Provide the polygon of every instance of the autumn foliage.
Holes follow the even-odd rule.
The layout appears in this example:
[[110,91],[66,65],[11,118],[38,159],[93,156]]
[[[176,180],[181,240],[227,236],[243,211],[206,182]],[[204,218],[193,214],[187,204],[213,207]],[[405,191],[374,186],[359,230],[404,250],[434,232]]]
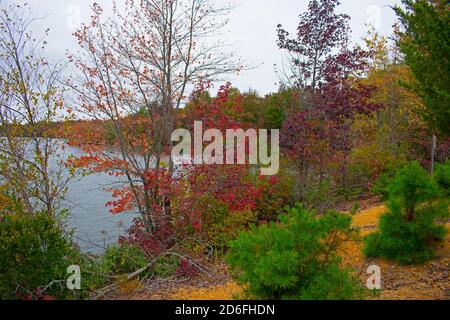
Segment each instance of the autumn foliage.
[[[58,237],[54,255],[57,269],[40,270],[30,282],[29,295],[20,294],[21,298],[51,299],[37,287],[40,280],[62,275],[66,257],[73,254],[90,268],[104,271],[102,278],[86,277],[92,287],[119,273],[134,273],[132,277],[170,275],[190,278],[205,270],[203,265],[227,256],[233,275],[251,297],[277,299],[360,298],[360,289],[350,271],[341,268],[337,244],[350,238],[341,236],[353,234],[350,217],[334,211],[374,196],[388,200],[389,212],[381,218],[380,231],[367,237],[365,253],[370,257],[382,257],[407,263],[428,261],[435,254],[430,245],[446,234],[439,220],[448,216],[448,162],[450,151],[448,115],[448,3],[438,0],[403,0],[406,9],[394,8],[402,25],[394,27],[392,37],[383,36],[370,26],[362,45],[351,46],[350,16],[339,12],[339,0],[311,0],[293,32],[283,28],[283,20],[277,27],[274,42],[287,59],[277,69],[279,90],[263,96],[252,90],[245,92],[222,80],[246,68],[222,43],[209,42],[227,23],[228,8],[219,8],[209,0],[127,0],[120,9],[115,3],[109,17],[100,5],[93,2],[91,18],[74,32],[77,49],[66,54],[67,69],[64,78],[62,65],[51,66],[38,46],[46,47],[29,33],[23,6],[10,6],[0,14],[0,222],[9,222],[1,227],[0,243],[15,276],[22,276],[16,265],[15,248],[20,247],[23,256],[34,255],[26,245],[29,238],[41,246],[41,236]],[[81,254],[66,235],[58,217],[71,179],[92,174],[108,175],[112,183],[103,187],[111,196],[104,206],[111,216],[134,212],[136,217],[116,245],[108,249],[99,261]],[[280,170],[275,176],[260,175],[261,166],[246,159],[239,165],[179,163],[170,153],[174,150],[173,131],[184,128],[193,135],[198,121],[204,130],[215,129],[225,137],[228,129],[277,129],[280,137]],[[1,269],[0,295],[13,296],[9,270]],[[30,260],[30,268],[40,265],[45,256],[40,254]],[[82,150],[78,156],[67,155],[67,146]],[[205,151],[211,141],[203,141],[200,149]],[[55,234],[41,228],[44,221]],[[136,258],[130,264],[126,255]]]

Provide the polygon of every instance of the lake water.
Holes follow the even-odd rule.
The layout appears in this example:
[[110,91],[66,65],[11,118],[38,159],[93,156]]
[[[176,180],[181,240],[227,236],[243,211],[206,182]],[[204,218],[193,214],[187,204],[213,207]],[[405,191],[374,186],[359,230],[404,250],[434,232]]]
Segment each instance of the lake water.
[[[102,173],[90,175],[83,177],[77,177],[70,183],[63,206],[70,210],[70,216],[69,227],[74,229],[74,239],[80,246],[82,250],[86,252],[99,253],[103,252],[106,247],[117,242],[119,235],[124,234],[132,222],[133,218],[137,217],[139,213],[122,213],[118,215],[113,215],[109,212],[109,208],[104,205],[112,199],[111,193],[105,191],[104,188],[120,181],[119,179]],[[71,154],[75,156],[81,156],[83,153],[80,149],[72,147],[66,147],[63,153],[66,155]]]
[[[69,209],[70,214],[68,223],[68,227],[74,231],[74,239],[83,251],[98,254],[103,252],[105,248],[113,244],[117,243],[119,236],[124,234],[131,225],[134,218],[140,215],[136,212],[123,213],[116,215],[112,215],[109,211],[109,207],[104,206],[107,202],[113,200],[111,194],[104,189],[125,181],[118,178],[102,173],[81,177],[76,177],[70,182],[65,198],[62,204],[65,209]],[[58,156],[50,159],[50,167],[57,164],[59,159],[66,159],[70,155],[76,157],[82,156],[83,152],[81,149],[68,146],[63,140],[54,140]],[[31,154],[32,150],[28,150]]]

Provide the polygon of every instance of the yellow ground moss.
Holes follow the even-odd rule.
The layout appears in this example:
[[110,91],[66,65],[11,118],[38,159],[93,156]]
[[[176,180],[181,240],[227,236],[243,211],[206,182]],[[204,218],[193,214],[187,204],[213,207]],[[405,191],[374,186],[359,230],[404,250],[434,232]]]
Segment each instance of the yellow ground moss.
[[382,214],[386,212],[387,208],[383,205],[375,207],[362,211],[354,216],[353,221],[353,225],[357,227],[361,228],[361,234],[364,235],[373,231],[378,227],[379,219]]
[[[437,256],[434,261],[418,266],[399,266],[393,262],[380,259],[367,260],[362,254],[362,237],[376,230],[378,226],[379,218],[387,210],[385,206],[381,205],[356,213],[353,219],[353,225],[359,228],[361,232],[361,239],[344,243],[339,252],[343,259],[343,264],[355,269],[363,284],[367,278],[366,270],[369,265],[379,265],[382,271],[382,289],[379,295],[373,296],[373,299],[401,299],[405,300],[424,299],[450,299],[450,280],[449,276],[450,266],[450,234],[446,239],[437,249]],[[215,300],[231,300],[242,293],[242,289],[231,280],[224,284],[203,288],[189,287],[178,289],[167,298],[177,300],[189,299],[196,300],[210,299]],[[450,223],[446,226],[450,229]]]
[[238,295],[242,293],[242,289],[238,285],[233,282],[226,283],[228,284],[213,287],[209,288],[184,288],[180,289],[171,296],[170,295],[170,299],[179,300],[232,300]]

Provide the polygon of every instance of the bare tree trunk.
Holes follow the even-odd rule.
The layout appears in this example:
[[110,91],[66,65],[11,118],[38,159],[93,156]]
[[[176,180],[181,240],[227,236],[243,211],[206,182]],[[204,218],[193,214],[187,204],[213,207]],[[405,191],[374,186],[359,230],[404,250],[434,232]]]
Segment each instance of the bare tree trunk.
[[435,175],[434,174],[435,158],[437,139],[436,135],[433,135],[432,139],[431,156],[431,176]]
[[406,213],[406,220],[409,222],[413,222],[415,220],[416,216],[415,212],[415,208],[407,208]]

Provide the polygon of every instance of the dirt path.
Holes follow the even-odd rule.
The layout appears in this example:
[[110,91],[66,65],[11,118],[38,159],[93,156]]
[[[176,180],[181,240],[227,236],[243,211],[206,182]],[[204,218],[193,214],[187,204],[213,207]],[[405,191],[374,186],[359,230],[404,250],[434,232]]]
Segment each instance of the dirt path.
[[[344,262],[356,268],[360,275],[361,280],[365,282],[367,278],[366,270],[369,265],[376,265],[381,268],[382,276],[382,288],[379,296],[372,297],[375,299],[391,299],[414,300],[427,299],[450,300],[450,280],[449,276],[450,266],[450,234],[443,243],[438,246],[436,258],[432,261],[421,265],[413,266],[405,266],[399,265],[391,261],[380,259],[367,260],[362,255],[362,242],[350,243],[345,250]],[[384,206],[379,206],[362,211],[354,217],[353,224],[361,229],[361,235],[364,236],[376,230],[378,226],[379,217],[387,210]],[[447,226],[450,231],[450,223]]]
[[[379,294],[369,297],[369,299],[397,299],[408,300],[429,299],[450,300],[450,281],[449,277],[450,267],[450,234],[437,249],[437,257],[432,261],[423,265],[413,266],[400,266],[392,262],[379,259],[368,260],[361,255],[362,241],[354,241],[346,243],[342,248],[343,264],[354,267],[363,284],[368,280],[367,267],[374,264],[381,268],[382,276],[382,288]],[[150,293],[146,290],[140,294],[134,294],[128,298],[137,299],[209,300],[231,300],[238,296],[243,290],[232,281],[224,265],[220,264],[217,271],[217,275],[195,279],[189,283],[169,285]],[[356,214],[353,220],[354,226],[360,227],[362,237],[376,230],[380,215],[386,211],[385,206],[377,206],[369,209],[363,210]],[[450,229],[450,224],[446,226]]]

